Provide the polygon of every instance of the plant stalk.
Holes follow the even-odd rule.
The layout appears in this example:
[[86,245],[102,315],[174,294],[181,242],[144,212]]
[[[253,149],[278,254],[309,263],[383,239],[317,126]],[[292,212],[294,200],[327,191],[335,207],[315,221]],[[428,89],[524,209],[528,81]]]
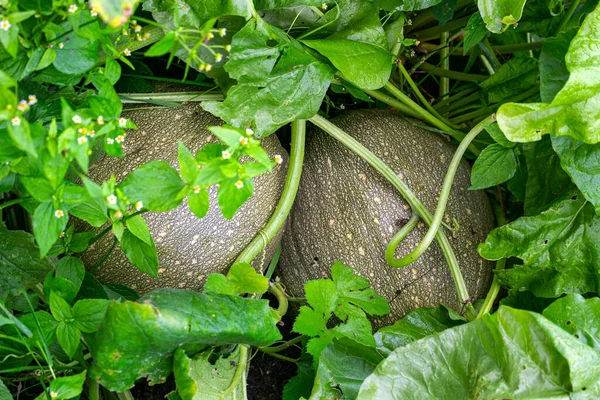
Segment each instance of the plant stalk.
[[299,185],[301,176],[304,157],[306,128],[306,120],[298,120],[291,123],[292,135],[290,156],[287,176],[280,200],[273,214],[263,229],[262,228],[250,243],[240,254],[235,261],[235,263],[249,263],[261,252],[280,230],[284,224],[288,216],[295,199]]
[[571,3],[560,24],[557,28],[554,36],[557,36],[564,28],[568,22],[569,22],[577,8],[579,6],[580,0],[572,0]]
[[[394,171],[379,158],[369,150],[345,132],[318,114],[309,119],[314,124],[325,131],[374,168],[392,184],[401,194],[411,207],[414,213],[418,214],[429,226],[433,221],[433,217],[422,203],[418,199],[406,184],[396,175]],[[447,261],[456,286],[458,297],[463,304],[465,304],[467,317],[470,320],[474,318],[475,314],[468,291],[457,260],[453,250],[446,236],[442,230],[436,231],[436,237]]]
[[440,77],[446,77],[450,78],[454,80],[472,82],[481,82],[489,78],[489,76],[483,75],[466,73],[455,71],[443,69],[435,66],[426,62],[425,62],[420,65],[420,69],[424,71]]

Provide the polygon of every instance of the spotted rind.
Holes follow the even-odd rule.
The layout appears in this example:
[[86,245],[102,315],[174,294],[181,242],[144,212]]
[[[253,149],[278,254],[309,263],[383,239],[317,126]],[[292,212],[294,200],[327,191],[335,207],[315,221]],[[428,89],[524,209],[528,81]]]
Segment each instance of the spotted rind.
[[[328,276],[333,261],[340,261],[371,281],[377,292],[387,298],[392,310],[390,316],[380,320],[379,324],[393,322],[415,308],[443,303],[460,312],[463,307],[457,297],[455,287],[441,249],[436,240],[420,259],[405,268],[399,269],[390,267],[385,260],[385,248],[393,236],[411,215],[410,207],[393,186],[364,161],[323,131],[317,130],[308,135],[304,168],[298,195],[283,239],[279,275],[291,295],[303,297],[303,284],[309,280]],[[331,121],[365,146],[392,168],[409,186],[430,211],[434,213],[445,174],[456,148],[440,136],[416,127],[390,111],[380,110],[360,110],[349,112]],[[459,227],[457,232],[445,231],[455,252],[473,300],[484,297],[491,282],[492,264],[479,256],[476,247],[494,227],[494,218],[487,196],[481,191],[470,191],[470,168],[464,160],[459,166],[450,196],[444,221],[452,227],[457,220]],[[397,247],[396,258],[409,253],[424,236],[427,228],[421,224]]]
[[[141,272],[130,263],[124,253],[117,247],[95,275],[102,283],[121,283],[132,287],[142,294],[157,288],[179,288],[195,290],[201,289],[208,273],[225,273],[237,256],[256,235],[269,219],[279,199],[286,178],[288,157],[275,135],[262,140],[262,146],[272,158],[276,154],[284,155],[284,162],[271,172],[255,178],[255,194],[242,206],[230,221],[223,217],[217,203],[215,186],[210,189],[210,208],[206,216],[200,219],[190,212],[186,200],[176,209],[163,213],[150,212],[143,214],[156,245],[159,259],[159,280]],[[125,112],[123,116],[130,119],[138,126],[138,130],[128,132],[124,146],[125,158],[105,157],[91,166],[88,175],[95,182],[106,180],[113,174],[121,182],[134,168],[153,160],[165,160],[178,169],[177,141],[181,140],[193,154],[205,144],[218,141],[206,128],[223,124],[221,120],[202,110],[198,103],[190,103],[178,108],[154,108]],[[106,235],[83,254],[82,259],[88,267],[98,262],[109,249],[113,239],[112,235]],[[257,269],[265,268],[277,247],[280,236],[276,236],[264,254],[260,253],[253,264]]]

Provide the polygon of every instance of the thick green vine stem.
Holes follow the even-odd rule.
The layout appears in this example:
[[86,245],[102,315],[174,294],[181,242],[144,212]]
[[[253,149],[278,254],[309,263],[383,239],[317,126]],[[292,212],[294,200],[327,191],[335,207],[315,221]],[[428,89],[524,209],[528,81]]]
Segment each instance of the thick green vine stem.
[[[489,290],[479,311],[476,318],[478,319],[491,312],[492,308],[499,293],[501,287],[499,282],[498,275],[494,274],[493,280]],[[499,205],[495,202],[492,202],[492,206],[496,217],[497,226],[501,226],[506,224],[506,219],[503,211]],[[502,258],[496,262],[496,266],[495,271],[499,271],[504,269],[506,265],[506,259]]]
[[135,103],[158,102],[165,102],[169,101],[174,102],[191,102],[214,101],[221,101],[224,99],[223,95],[219,93],[207,94],[206,91],[200,91],[196,92],[182,92],[160,93],[118,93],[122,103]]
[[280,283],[272,283],[267,290],[271,293],[277,298],[278,303],[278,307],[276,311],[281,318],[287,313],[288,307],[288,301],[283,288]]
[[306,120],[299,120],[292,122],[292,135],[290,156],[287,176],[280,200],[272,216],[264,227],[240,254],[235,261],[235,263],[249,263],[261,252],[279,231],[285,222],[288,216],[295,199],[299,186],[304,157],[306,126]]
[[[454,154],[447,171],[440,194],[438,204],[433,219],[429,224],[429,229],[419,244],[407,255],[399,259],[394,259],[390,260],[388,256],[390,252],[390,244],[386,250],[386,259],[391,266],[400,268],[408,265],[420,258],[429,247],[439,230],[446,208],[454,178],[463,156],[470,144],[483,129],[487,125],[494,121],[494,116],[492,115],[482,121],[473,128],[462,141]],[[391,251],[392,259],[395,249],[395,247]]]
[[[405,183],[397,176],[395,172],[373,153],[345,132],[318,114],[309,119],[314,124],[342,143],[349,149],[374,168],[392,184],[401,194],[411,207],[414,214],[419,215],[429,226],[433,221],[433,217]],[[437,230],[436,237],[448,263],[450,271],[456,286],[458,298],[465,306],[466,317],[470,320],[474,319],[475,313],[468,291],[457,260],[453,250],[446,236],[442,230]]]
[[417,214],[413,213],[411,217],[407,223],[397,232],[391,240],[386,248],[386,260],[390,266],[394,266],[397,261],[395,258],[395,249],[400,243],[416,226],[421,218]]

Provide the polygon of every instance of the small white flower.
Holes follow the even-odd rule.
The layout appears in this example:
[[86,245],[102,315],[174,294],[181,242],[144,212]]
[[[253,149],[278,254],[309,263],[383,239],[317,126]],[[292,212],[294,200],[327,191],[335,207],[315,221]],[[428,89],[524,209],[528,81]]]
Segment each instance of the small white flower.
[[229,159],[231,156],[230,152],[226,150],[222,151],[222,158],[225,159]]
[[231,45],[229,44],[225,46],[225,50],[228,52],[232,51],[231,50]]
[[3,31],[8,31],[11,27],[11,23],[7,20],[3,20],[1,21],[0,22],[0,29],[5,30]]
[[88,136],[93,138],[95,135],[95,130],[92,130],[87,133]]
[[81,123],[82,121],[82,120],[81,116],[77,115],[75,115],[72,117],[72,121],[77,124]]
[[134,31],[137,33],[141,32],[142,28],[142,26],[138,25],[137,24],[134,28]]
[[29,95],[28,98],[28,103],[29,105],[33,105],[37,103],[38,101],[36,95]]
[[245,132],[248,136],[252,136],[254,133],[253,129],[249,128],[247,128],[246,127]]
[[125,29],[122,30],[122,35],[124,36],[128,36],[128,31]]
[[110,194],[112,195],[107,196],[106,200],[110,205],[114,205],[116,204],[118,199],[117,198],[114,194]]
[[37,19],[41,18],[41,14],[37,13],[33,16]]
[[11,124],[14,126],[19,126],[21,123],[21,119],[17,116],[15,116],[15,117],[11,119]]
[[217,63],[221,61],[223,56],[222,55],[221,53],[216,53],[215,56],[215,62],[217,62]]
[[50,396],[53,400],[54,399],[58,397],[58,393],[53,391],[50,391]]
[[131,52],[127,47],[123,52],[125,56],[129,57],[130,55],[131,57]]
[[138,41],[142,41],[142,37],[141,34],[137,33],[139,34],[136,34],[136,40]]
[[92,16],[95,17],[98,15],[98,12],[96,8],[92,8],[91,11],[90,10]]
[[326,3],[322,3],[321,7],[323,10],[327,10],[328,9],[328,5]]
[[211,32],[210,31],[207,35],[207,39],[209,40],[214,38],[214,34]]
[[78,9],[77,5],[73,4],[71,6],[70,4],[68,11],[71,13],[75,13]]
[[203,63],[199,65],[199,69],[200,71],[204,71],[206,68],[206,64]]
[[121,219],[123,216],[122,212],[118,210],[114,213],[114,216],[119,219]]
[[125,138],[123,135],[118,135],[120,136],[117,136],[115,140],[116,140],[117,143],[123,143]]
[[145,40],[149,39],[150,35],[147,31],[146,33],[144,33],[142,37],[143,37],[143,41],[147,41]]
[[105,123],[104,119],[102,115],[101,115],[97,117],[97,124],[102,125]]
[[345,105],[344,104],[340,104],[339,108],[341,109],[339,110],[345,110]]
[[18,108],[20,111],[24,111],[28,109],[29,107],[29,105],[26,100],[20,100],[18,104]]
[[227,32],[226,28],[221,28],[219,31],[220,36],[223,37],[225,36]]
[[194,192],[194,194],[196,194],[200,193],[200,189],[201,190],[200,186],[194,186],[193,190]]
[[212,65],[210,64],[206,64],[205,69],[207,72],[212,70]]
[[125,127],[127,123],[127,119],[126,119],[122,117],[121,117],[118,122],[119,123],[119,127]]
[[235,182],[235,186],[239,189],[241,189],[244,185],[243,181],[239,180]]
[[283,160],[283,157],[281,155],[277,154],[275,154],[274,157],[274,161],[278,164],[282,164]]
[[77,140],[80,145],[82,145],[88,141],[87,137],[85,136],[81,136],[80,138],[79,136]]
[[143,202],[141,201],[139,201],[135,203],[135,208],[138,212],[139,211],[143,208]]
[[54,214],[56,218],[60,219],[61,218],[64,216],[64,211],[59,209],[60,210],[56,210]]
[[64,238],[65,236],[65,232],[64,231],[60,233],[59,236],[60,238]]
[[107,144],[111,144],[110,145],[114,144],[114,139],[110,138],[107,138]]
[[248,138],[241,136],[239,142],[240,140],[240,144],[244,146],[248,144],[249,141]]
[[62,49],[64,48],[64,43],[60,42],[58,45],[59,48]]

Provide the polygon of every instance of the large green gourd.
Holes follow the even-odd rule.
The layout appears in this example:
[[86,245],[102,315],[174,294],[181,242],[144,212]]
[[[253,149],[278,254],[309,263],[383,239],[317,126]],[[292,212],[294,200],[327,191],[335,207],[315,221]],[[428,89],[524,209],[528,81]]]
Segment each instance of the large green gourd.
[[[119,283],[131,286],[143,294],[153,289],[161,287],[200,289],[209,273],[225,273],[237,256],[256,235],[269,219],[278,201],[285,182],[287,166],[287,154],[274,134],[262,141],[262,146],[272,158],[276,153],[284,156],[284,163],[274,168],[271,172],[255,178],[255,195],[242,206],[230,221],[223,217],[217,203],[215,186],[210,189],[210,210],[202,220],[190,212],[185,201],[176,209],[163,213],[148,212],[143,215],[148,225],[157,248],[159,263],[158,280],[141,272],[130,263],[124,253],[117,247],[95,275],[102,283]],[[221,120],[202,110],[198,103],[190,103],[178,108],[155,108],[124,112],[123,116],[136,123],[138,130],[128,132],[124,145],[125,159],[106,156],[92,165],[88,177],[97,182],[108,179],[114,174],[120,183],[134,168],[153,160],[165,160],[178,169],[178,140],[182,141],[194,154],[204,145],[218,140],[205,128],[223,124]],[[98,262],[109,249],[113,241],[111,233],[94,244],[84,253],[82,258],[88,267]],[[254,263],[255,268],[260,269],[266,266],[276,248],[279,236],[265,253],[258,256]]]
[[[304,168],[298,195],[284,236],[279,275],[291,295],[303,297],[303,286],[306,281],[327,276],[334,261],[340,261],[371,281],[374,288],[390,302],[391,314],[379,323],[390,323],[417,307],[444,304],[460,311],[463,306],[458,300],[455,287],[441,249],[436,240],[419,260],[402,269],[393,268],[385,261],[385,250],[389,241],[411,216],[411,209],[395,188],[371,167],[357,156],[323,131],[319,130],[308,135]],[[403,179],[431,212],[435,211],[442,184],[455,147],[439,136],[419,128],[387,110],[361,110],[349,112],[331,121],[357,140],[379,157]],[[470,168],[464,160],[458,169],[444,219],[447,226],[457,226],[456,232],[445,230],[459,262],[473,301],[484,296],[491,282],[492,264],[478,256],[477,246],[494,226],[494,217],[486,195],[480,191],[470,191]],[[422,223],[400,245],[396,251],[396,257],[408,254],[420,241],[427,229]]]

